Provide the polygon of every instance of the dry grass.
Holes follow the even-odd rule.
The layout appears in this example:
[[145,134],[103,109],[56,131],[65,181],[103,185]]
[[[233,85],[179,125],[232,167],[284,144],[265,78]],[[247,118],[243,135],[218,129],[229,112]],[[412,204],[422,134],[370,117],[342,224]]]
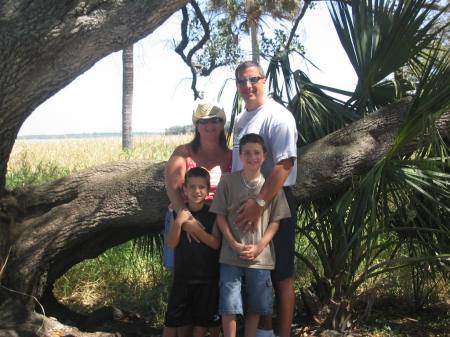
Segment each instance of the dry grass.
[[7,182],[7,189],[13,189],[27,185],[38,185],[90,167],[122,160],[153,160],[162,161],[167,160],[177,145],[188,142],[192,139],[192,135],[160,136],[135,137],[133,149],[125,151],[121,150],[121,138],[54,139],[46,140],[18,140],[15,144],[8,163]]
[[155,136],[150,136],[134,138],[133,143],[133,149],[129,151],[122,151],[120,138],[102,138],[68,139],[30,140],[17,140],[14,146],[8,165],[10,170],[15,170],[25,158],[29,163],[50,162],[58,166],[68,168],[71,172],[102,164],[119,160],[133,159],[136,160],[142,159],[149,160],[167,160],[175,147],[180,144],[188,142],[192,139],[192,135],[172,135],[168,136],[160,135]]

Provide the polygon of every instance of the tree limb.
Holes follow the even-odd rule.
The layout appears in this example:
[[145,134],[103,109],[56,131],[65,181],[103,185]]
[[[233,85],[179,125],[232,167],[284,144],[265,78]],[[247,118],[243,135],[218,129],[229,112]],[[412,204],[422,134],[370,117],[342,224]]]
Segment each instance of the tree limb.
[[194,95],[194,99],[200,98],[200,93],[196,87],[198,70],[192,62],[192,58],[197,51],[203,48],[203,47],[210,38],[210,30],[209,25],[195,0],[191,0],[190,3],[194,10],[196,16],[199,20],[201,24],[204,31],[204,34],[200,40],[188,51],[187,55],[185,55],[184,51],[188,45],[189,41],[189,37],[187,32],[188,28],[189,19],[189,15],[186,7],[183,7],[182,12],[183,17],[181,27],[181,31],[182,39],[177,46],[175,50],[181,57],[186,64],[190,68],[192,75],[191,89],[192,89]]

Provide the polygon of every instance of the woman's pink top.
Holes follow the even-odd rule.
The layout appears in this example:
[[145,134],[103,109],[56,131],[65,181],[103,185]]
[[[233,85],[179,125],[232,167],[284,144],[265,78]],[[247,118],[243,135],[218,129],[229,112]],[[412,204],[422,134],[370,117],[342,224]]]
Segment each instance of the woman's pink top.
[[[214,197],[216,189],[222,175],[222,174],[226,174],[231,172],[231,164],[230,166],[226,171],[222,172],[220,167],[219,165],[209,170],[210,176],[210,189],[209,194],[205,199],[208,204],[211,203]],[[198,166],[196,162],[190,157],[186,157],[186,170],[193,168]]]

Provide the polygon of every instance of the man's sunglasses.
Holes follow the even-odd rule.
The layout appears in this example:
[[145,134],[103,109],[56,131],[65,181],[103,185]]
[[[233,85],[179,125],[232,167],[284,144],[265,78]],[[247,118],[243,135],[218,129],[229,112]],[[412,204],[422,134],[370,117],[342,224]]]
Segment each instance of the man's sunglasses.
[[253,76],[255,77],[237,78],[236,81],[238,85],[244,85],[248,82],[252,83],[250,84],[255,84],[260,80],[264,78],[265,77],[259,76]]
[[200,119],[199,118],[198,123],[204,125],[209,123],[216,124],[223,122],[223,120],[221,118],[217,117],[213,117],[211,118]]

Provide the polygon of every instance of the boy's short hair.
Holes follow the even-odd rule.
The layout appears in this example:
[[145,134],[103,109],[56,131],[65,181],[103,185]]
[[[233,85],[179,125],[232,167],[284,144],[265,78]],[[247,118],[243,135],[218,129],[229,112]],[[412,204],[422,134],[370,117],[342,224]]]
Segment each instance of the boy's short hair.
[[184,184],[187,185],[188,183],[189,178],[196,177],[201,177],[206,179],[208,190],[210,187],[210,175],[208,171],[205,168],[201,167],[195,167],[188,170],[185,175]]
[[259,134],[251,133],[245,135],[240,139],[239,144],[239,153],[241,153],[242,149],[243,146],[248,143],[256,143],[261,145],[264,153],[268,152],[267,151],[267,149],[265,145],[264,140]]

